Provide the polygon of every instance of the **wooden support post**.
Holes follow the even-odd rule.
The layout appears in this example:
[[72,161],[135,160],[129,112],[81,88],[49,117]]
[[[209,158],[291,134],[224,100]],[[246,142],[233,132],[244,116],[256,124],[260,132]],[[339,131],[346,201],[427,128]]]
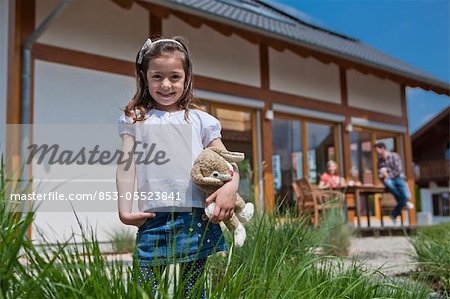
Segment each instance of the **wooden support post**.
[[[411,201],[416,207],[415,192],[415,180],[413,167],[411,138],[409,133],[409,129],[407,119],[407,103],[405,86],[403,83],[401,86],[401,98],[403,111],[403,115],[405,119],[405,124],[408,130],[403,134],[404,154],[404,159],[405,163],[404,168],[407,179],[408,186],[410,190],[411,194]],[[411,209],[413,210],[409,210],[409,225],[412,226],[416,225],[416,213],[415,209]]]

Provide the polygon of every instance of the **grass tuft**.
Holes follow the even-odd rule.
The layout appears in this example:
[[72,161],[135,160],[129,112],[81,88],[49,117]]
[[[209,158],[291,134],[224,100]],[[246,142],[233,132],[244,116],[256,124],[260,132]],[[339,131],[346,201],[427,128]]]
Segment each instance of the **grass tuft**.
[[110,235],[109,236],[112,247],[113,252],[116,253],[130,253],[134,252],[135,244],[135,234],[129,231],[131,230],[124,228],[120,228],[122,229],[117,229],[108,234]]
[[319,229],[319,233],[321,236],[321,246],[324,254],[327,255],[338,256],[343,257],[348,256],[351,243],[351,239],[353,234],[353,230],[347,223],[342,209],[336,208],[330,208],[324,214]]
[[436,290],[444,296],[450,297],[450,222],[418,228],[416,235],[412,238],[411,242],[415,249],[416,253],[415,258],[418,264],[418,269],[417,276],[426,279],[432,286]]

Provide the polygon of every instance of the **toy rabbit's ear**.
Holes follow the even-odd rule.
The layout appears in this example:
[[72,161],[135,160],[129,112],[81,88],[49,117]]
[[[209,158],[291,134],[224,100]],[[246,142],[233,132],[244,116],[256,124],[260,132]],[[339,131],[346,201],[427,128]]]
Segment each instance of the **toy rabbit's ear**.
[[245,157],[244,153],[236,152],[235,152],[224,151],[219,154],[227,161],[230,162],[238,162],[244,160]]
[[203,176],[201,172],[200,167],[198,165],[194,165],[191,172],[191,176],[194,182],[194,183],[198,184],[202,182]]

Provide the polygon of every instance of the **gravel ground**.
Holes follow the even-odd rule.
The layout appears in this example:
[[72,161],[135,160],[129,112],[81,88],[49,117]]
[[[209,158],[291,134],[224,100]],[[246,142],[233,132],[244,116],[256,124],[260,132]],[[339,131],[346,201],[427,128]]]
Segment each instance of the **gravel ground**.
[[372,269],[381,269],[382,272],[388,275],[393,276],[413,270],[415,266],[412,257],[415,251],[408,238],[397,236],[392,236],[388,237],[375,237],[353,238],[351,244],[350,255],[348,256],[356,258]]

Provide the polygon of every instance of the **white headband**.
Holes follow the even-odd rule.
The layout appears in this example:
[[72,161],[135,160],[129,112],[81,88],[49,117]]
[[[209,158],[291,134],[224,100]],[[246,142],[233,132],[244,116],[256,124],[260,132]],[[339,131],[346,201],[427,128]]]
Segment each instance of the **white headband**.
[[144,52],[149,49],[151,48],[151,46],[157,43],[162,42],[172,42],[177,44],[182,47],[183,47],[181,43],[173,39],[160,39],[153,42],[152,42],[150,38],[147,38],[146,42],[144,44],[139,52],[139,54],[137,62],[139,64],[141,64],[144,56]]

